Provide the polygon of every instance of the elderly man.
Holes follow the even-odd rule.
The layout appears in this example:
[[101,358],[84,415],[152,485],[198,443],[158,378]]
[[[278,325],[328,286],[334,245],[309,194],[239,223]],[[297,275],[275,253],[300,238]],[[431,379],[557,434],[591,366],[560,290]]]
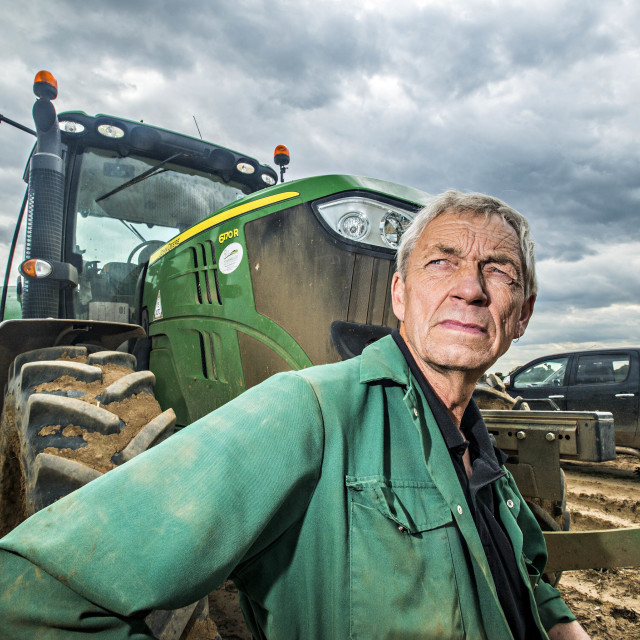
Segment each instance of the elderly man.
[[392,291],[394,310],[401,323],[401,330],[366,348],[361,356],[346,362],[277,375],[144,454],[29,519],[0,542],[0,635],[4,638],[65,638],[99,634],[105,638],[151,638],[142,618],[150,608],[176,608],[200,598],[230,576],[238,585],[247,622],[255,638],[283,639],[304,638],[446,638],[531,639],[587,637],[553,588],[539,579],[547,557],[542,534],[496,451],[471,397],[476,381],[526,329],[535,301],[534,257],[526,220],[507,205],[487,196],[446,192],[418,216],[402,240]]

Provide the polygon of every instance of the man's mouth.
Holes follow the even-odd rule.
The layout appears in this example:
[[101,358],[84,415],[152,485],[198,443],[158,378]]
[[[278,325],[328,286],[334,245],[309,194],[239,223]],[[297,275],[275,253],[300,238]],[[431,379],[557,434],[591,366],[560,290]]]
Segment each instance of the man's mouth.
[[443,328],[464,333],[471,335],[486,335],[487,331],[485,327],[479,324],[462,322],[449,319],[451,320],[445,320],[439,323],[439,326],[443,327]]

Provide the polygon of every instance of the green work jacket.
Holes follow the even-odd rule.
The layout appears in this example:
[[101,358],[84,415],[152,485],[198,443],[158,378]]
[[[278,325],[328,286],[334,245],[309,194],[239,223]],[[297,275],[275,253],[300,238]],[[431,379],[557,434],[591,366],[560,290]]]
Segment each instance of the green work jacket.
[[[511,638],[476,527],[437,424],[398,347],[389,336],[367,348],[362,356],[342,363],[276,375],[142,455],[39,512],[0,541],[0,638],[152,638],[142,619],[148,610],[177,608],[201,598],[230,576],[238,584],[247,621],[256,639],[410,639]],[[555,590],[538,579],[547,559],[543,536],[508,472],[495,485],[499,516],[513,546],[541,638],[553,624],[574,619]]]

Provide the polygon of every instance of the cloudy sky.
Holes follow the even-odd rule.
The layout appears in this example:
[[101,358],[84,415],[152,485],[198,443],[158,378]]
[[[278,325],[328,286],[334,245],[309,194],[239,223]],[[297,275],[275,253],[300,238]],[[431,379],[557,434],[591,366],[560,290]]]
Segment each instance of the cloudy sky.
[[[640,344],[640,4],[634,0],[540,0],[524,2],[501,0],[348,1],[316,0],[142,2],[115,0],[101,4],[73,1],[14,3],[2,0],[3,34],[1,41],[0,114],[31,126],[33,74],[45,67],[59,80],[58,108],[113,114],[196,135],[194,115],[204,137],[269,162],[275,144],[286,143],[293,157],[288,179],[328,173],[349,173],[384,178],[435,193],[448,188],[489,193],[507,201],[530,219],[538,248],[540,295],[529,331],[493,369],[505,371],[538,355],[565,349]],[[24,191],[21,175],[33,141],[29,136],[2,123],[0,133],[0,269],[4,274],[8,246]]]

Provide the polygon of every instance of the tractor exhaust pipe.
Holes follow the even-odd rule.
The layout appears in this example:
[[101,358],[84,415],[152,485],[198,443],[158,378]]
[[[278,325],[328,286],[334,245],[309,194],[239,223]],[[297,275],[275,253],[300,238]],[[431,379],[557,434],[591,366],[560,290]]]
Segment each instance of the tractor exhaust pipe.
[[[61,139],[56,112],[52,102],[57,96],[57,83],[53,75],[46,71],[39,71],[35,78],[34,92],[38,99],[33,106],[33,116],[36,127],[37,143],[30,161],[28,196],[28,212],[25,254],[26,259],[40,259],[49,262],[60,262],[62,257],[62,247],[64,207],[64,168]],[[56,280],[38,279],[26,277],[22,297],[22,318],[57,318],[59,314],[60,283]]]

